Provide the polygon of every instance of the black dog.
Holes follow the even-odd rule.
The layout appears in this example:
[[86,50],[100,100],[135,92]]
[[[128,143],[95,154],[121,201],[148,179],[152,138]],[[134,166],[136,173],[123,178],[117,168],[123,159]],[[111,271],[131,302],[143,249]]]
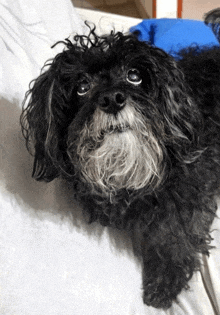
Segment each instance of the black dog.
[[[209,254],[211,238],[210,229],[217,207],[215,199],[220,186],[220,52],[219,47],[207,48],[191,48],[181,53],[179,62],[162,50],[140,41],[133,35],[125,35],[113,32],[107,36],[98,37],[91,27],[89,36],[74,36],[74,44],[67,39],[64,43],[66,49],[47,64],[47,69],[35,81],[27,96],[21,120],[24,135],[29,149],[32,142],[35,158],[32,176],[38,180],[50,181],[59,176],[65,177],[73,187],[73,191],[81,203],[91,222],[97,220],[103,225],[110,225],[120,229],[125,229],[131,233],[135,250],[143,259],[143,296],[145,304],[160,308],[169,308],[182,289],[186,289],[194,271],[198,270],[200,265],[199,253]],[[207,17],[206,23],[213,22],[213,15]]]

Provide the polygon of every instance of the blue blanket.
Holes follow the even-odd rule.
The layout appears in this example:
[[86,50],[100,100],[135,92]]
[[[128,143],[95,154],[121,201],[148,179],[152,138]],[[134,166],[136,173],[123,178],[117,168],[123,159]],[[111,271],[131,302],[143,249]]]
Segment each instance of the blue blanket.
[[140,40],[149,42],[153,45],[162,49],[176,58],[178,58],[177,53],[179,50],[187,47],[196,45],[199,46],[219,46],[219,42],[213,32],[210,24],[206,25],[205,23],[201,21],[181,19],[173,19],[164,18],[160,19],[155,19],[143,20],[139,25],[135,26],[130,29],[131,32],[137,32]]

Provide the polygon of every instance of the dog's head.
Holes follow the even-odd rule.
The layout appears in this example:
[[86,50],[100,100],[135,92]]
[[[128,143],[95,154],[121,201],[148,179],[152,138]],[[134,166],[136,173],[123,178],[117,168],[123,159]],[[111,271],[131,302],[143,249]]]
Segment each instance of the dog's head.
[[184,160],[188,162],[195,157],[190,150],[192,142],[196,141],[196,131],[198,130],[199,114],[195,105],[190,97],[188,88],[184,82],[184,76],[178,67],[174,59],[165,52],[146,43],[138,41],[134,35],[124,35],[120,33],[112,33],[107,36],[98,37],[92,29],[88,36],[75,36],[73,43],[68,40],[64,42],[65,50],[56,56],[53,61],[47,64],[46,69],[34,82],[26,98],[26,106],[23,111],[21,119],[23,132],[28,144],[32,141],[35,158],[33,175],[36,179],[50,181],[62,174],[71,180],[77,180],[84,184],[91,192],[108,197],[120,190],[138,190],[144,188],[152,191],[157,188],[167,175],[166,169],[168,164],[172,164],[174,160]]

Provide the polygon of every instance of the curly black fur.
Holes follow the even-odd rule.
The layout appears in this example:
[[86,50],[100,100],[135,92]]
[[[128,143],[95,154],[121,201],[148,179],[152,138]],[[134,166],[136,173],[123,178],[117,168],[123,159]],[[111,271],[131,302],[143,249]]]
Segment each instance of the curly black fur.
[[[193,47],[180,52],[180,61],[176,62],[171,56],[150,44],[138,41],[134,35],[125,35],[113,32],[109,35],[99,37],[92,28],[88,36],[75,36],[74,41],[67,40],[63,42],[66,49],[47,64],[45,70],[33,83],[26,97],[25,104],[21,118],[22,129],[28,148],[34,155],[33,177],[39,180],[50,181],[62,175],[72,184],[75,195],[79,199],[90,218],[90,222],[97,220],[104,225],[110,225],[131,232],[135,251],[143,258],[143,299],[146,304],[159,308],[169,308],[181,290],[189,287],[188,282],[200,265],[199,253],[208,255],[211,247],[210,227],[217,208],[215,197],[219,192],[220,174],[220,58],[219,47],[205,48]],[[108,169],[110,162],[122,166],[117,160],[124,140],[128,134],[138,140],[144,153],[136,156],[144,167],[134,164],[138,173],[147,175],[147,169],[152,172],[143,188],[124,161],[123,167],[127,172],[127,177],[123,179],[123,171],[117,179],[117,174],[105,176],[105,167],[100,176],[102,185],[95,181],[97,174],[87,167],[90,154],[92,156],[106,144],[104,154],[113,139],[118,147],[114,157],[104,165]],[[155,165],[145,165],[144,157],[155,158]],[[99,121],[101,116],[106,120],[106,130],[102,130],[103,122]],[[145,152],[142,145],[149,143],[149,147]],[[131,186],[125,186],[130,180]],[[135,146],[129,149],[136,150]]]

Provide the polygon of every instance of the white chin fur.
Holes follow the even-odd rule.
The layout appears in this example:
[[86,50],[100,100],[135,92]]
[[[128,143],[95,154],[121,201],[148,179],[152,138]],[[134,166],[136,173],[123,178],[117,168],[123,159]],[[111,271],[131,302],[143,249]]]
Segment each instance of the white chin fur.
[[[85,181],[90,184],[95,193],[101,194],[107,196],[114,195],[119,189],[137,190],[150,185],[153,190],[160,181],[162,170],[161,164],[163,156],[162,151],[156,139],[153,135],[149,127],[142,121],[142,115],[135,110],[131,106],[127,106],[126,110],[123,110],[117,118],[106,114],[100,111],[94,114],[93,119],[88,126],[86,125],[82,131],[77,146],[77,158],[80,171]],[[112,130],[103,136],[103,130]],[[70,157],[73,157],[70,149],[69,153]]]

